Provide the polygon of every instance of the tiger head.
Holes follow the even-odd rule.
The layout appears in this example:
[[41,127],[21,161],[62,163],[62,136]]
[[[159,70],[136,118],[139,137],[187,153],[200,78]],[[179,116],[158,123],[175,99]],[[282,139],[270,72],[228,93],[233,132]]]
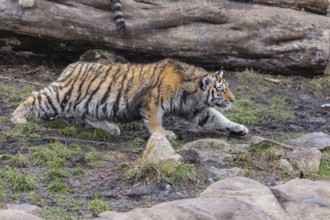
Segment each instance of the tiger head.
[[206,104],[211,107],[215,105],[221,107],[222,109],[226,109],[230,107],[230,106],[235,100],[235,98],[229,88],[229,85],[223,77],[223,71],[218,71],[214,73],[215,74],[205,76],[202,80],[201,83],[201,89],[207,92]]

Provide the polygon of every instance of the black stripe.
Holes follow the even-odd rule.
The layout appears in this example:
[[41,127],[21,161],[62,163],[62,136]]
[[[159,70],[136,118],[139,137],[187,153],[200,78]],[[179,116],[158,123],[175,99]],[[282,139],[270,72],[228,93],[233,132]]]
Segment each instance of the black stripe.
[[[65,105],[67,102],[68,101],[73,89],[73,85],[74,86],[76,81],[77,81],[79,77],[76,74],[76,76],[71,86],[71,87],[68,92],[63,95],[63,99],[61,103],[61,109],[63,113]],[[78,74],[80,73],[82,69],[85,65],[81,64],[79,69]],[[66,86],[65,86],[63,87],[68,87]]]
[[[119,14],[113,17],[115,21],[116,20],[123,18],[123,15]],[[121,24],[122,22],[122,24],[125,22],[121,21],[116,21],[118,27],[120,23]]]
[[[72,102],[76,104],[74,104],[73,109],[74,109],[87,97],[89,88],[91,84],[97,77],[99,73],[98,72],[103,66],[104,65],[99,65],[97,69],[93,71],[94,72],[92,74],[88,74],[91,68],[95,66],[91,65],[88,69],[88,71],[85,71],[84,75],[82,77],[83,79],[80,85],[79,84],[78,92],[79,94],[77,98]],[[84,85],[87,80],[88,77],[92,75],[93,74],[94,74],[94,77],[91,81],[90,79],[88,87],[85,92],[82,99],[81,97],[83,93],[82,92],[81,90],[83,85]],[[96,71],[96,75],[95,73]]]
[[54,113],[54,115],[57,115],[58,113],[57,109],[55,107],[53,102],[49,96],[45,93],[44,95],[46,96],[47,101],[49,104],[51,108]]
[[[101,101],[100,105],[104,104],[108,98],[111,92],[111,89],[113,84],[117,79],[121,69],[121,66],[117,66],[117,71],[116,69],[115,75],[114,73],[111,81],[107,89],[107,90],[103,96],[101,100]],[[106,109],[103,109],[103,112],[105,112],[104,110]],[[104,107],[106,107],[105,105]]]
[[[72,64],[68,67],[67,68],[71,67],[70,68],[70,70],[65,69],[63,73],[60,75],[66,74],[66,77],[64,79],[58,80],[56,81],[58,82],[62,82],[66,81],[71,75],[73,71],[74,73],[75,68],[80,64],[82,63],[78,62],[73,64]],[[69,72],[69,73],[66,72],[70,71]]]
[[38,109],[42,110],[40,111],[42,112],[46,112],[44,108],[43,108],[41,104],[42,102],[41,95],[40,91],[37,98],[38,100],[38,105],[39,103]]
[[205,125],[207,122],[210,116],[209,113],[209,111],[207,111],[207,113],[206,117],[203,118],[198,124],[201,126]]
[[127,112],[131,111],[129,110],[129,106],[128,99],[129,99],[128,94],[127,94],[130,88],[131,88],[131,84],[133,80],[135,75],[134,74],[134,70],[133,68],[132,76],[126,84],[126,89],[124,93],[125,96],[124,101],[126,104],[126,112]]
[[111,65],[105,72],[104,70],[104,75],[100,83],[99,84],[90,95],[86,103],[85,102],[85,106],[89,107],[87,106],[89,106],[89,102],[91,101],[93,97],[99,89],[102,84],[105,83],[106,80],[105,80],[107,77],[108,76],[107,73],[112,67]]
[[[120,87],[120,89],[117,94],[116,100],[112,107],[113,118],[116,118],[116,116],[118,109],[119,103],[121,96],[121,94],[123,87],[124,86]],[[128,67],[127,71],[123,77],[122,82],[121,80],[121,85],[124,85],[122,84],[126,82],[125,81],[130,70],[130,66],[128,64],[127,68]]]
[[113,13],[117,11],[118,11],[122,12],[121,5],[115,5],[112,7],[112,11]]

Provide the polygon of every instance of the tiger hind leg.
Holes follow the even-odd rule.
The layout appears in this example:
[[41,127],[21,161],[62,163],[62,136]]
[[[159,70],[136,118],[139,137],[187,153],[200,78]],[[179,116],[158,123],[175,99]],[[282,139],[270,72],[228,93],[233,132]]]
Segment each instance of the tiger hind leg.
[[250,131],[244,125],[233,122],[228,119],[223,115],[219,112],[213,108],[209,108],[204,111],[201,112],[193,118],[193,122],[205,128],[216,130],[218,130],[228,132],[233,135],[238,135],[240,136],[245,135]]
[[120,130],[117,125],[116,125],[105,120],[99,120],[95,118],[94,117],[89,115],[85,115],[84,118],[84,120],[86,123],[87,124],[94,128],[98,128],[103,130],[111,134],[112,135],[118,136],[121,133]]

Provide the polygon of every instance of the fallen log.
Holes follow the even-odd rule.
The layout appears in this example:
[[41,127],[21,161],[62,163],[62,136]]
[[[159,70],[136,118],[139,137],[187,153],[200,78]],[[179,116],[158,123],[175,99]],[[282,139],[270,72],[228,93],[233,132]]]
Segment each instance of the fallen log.
[[271,5],[280,7],[291,8],[297,10],[305,10],[310,12],[317,13],[325,15],[327,15],[329,4],[329,0],[233,0],[231,1],[236,1],[252,3],[261,4]]
[[283,74],[307,74],[312,75],[323,74],[329,64],[330,46],[330,21],[328,17],[290,9],[242,3],[225,0],[188,0],[169,1],[163,0],[121,0],[129,36],[124,39],[118,35],[110,10],[110,0],[60,0],[56,1],[36,0],[31,8],[20,7],[17,0],[0,0],[0,48],[10,50],[23,50],[41,51],[51,49],[68,54],[73,53],[81,53],[87,49],[98,48],[118,51],[125,57],[171,57],[197,64],[235,69],[253,68],[258,70]]

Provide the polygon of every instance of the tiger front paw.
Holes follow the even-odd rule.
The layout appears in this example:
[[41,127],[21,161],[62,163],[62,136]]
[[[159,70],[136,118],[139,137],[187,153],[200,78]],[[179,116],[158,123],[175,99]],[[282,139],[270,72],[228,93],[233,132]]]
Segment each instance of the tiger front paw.
[[248,134],[249,132],[248,128],[245,126],[240,124],[236,124],[236,122],[233,126],[227,129],[228,131],[231,135],[242,136]]
[[15,124],[22,124],[27,123],[27,119],[24,117],[17,117],[13,116],[11,119],[11,122]]

